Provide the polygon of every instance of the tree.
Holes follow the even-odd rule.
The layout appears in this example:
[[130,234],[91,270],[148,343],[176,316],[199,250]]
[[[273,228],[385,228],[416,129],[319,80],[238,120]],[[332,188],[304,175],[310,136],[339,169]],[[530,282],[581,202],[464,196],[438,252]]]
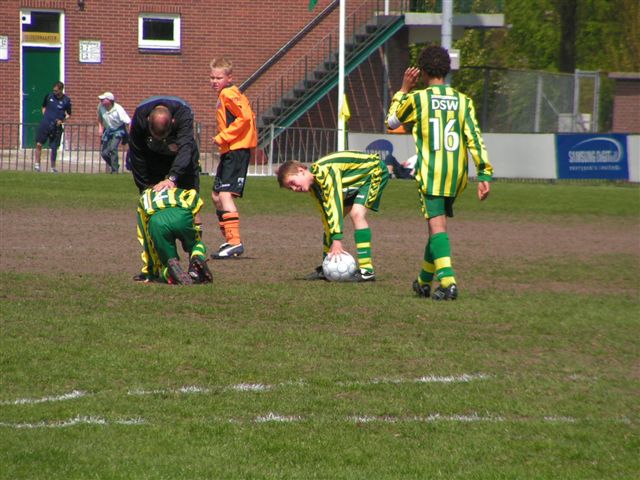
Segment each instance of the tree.
[[577,0],[558,0],[555,5],[558,14],[560,26],[560,38],[558,68],[560,72],[573,73],[576,68],[576,41],[578,26],[578,4]]
[[464,65],[482,65],[496,67],[521,68],[572,73],[576,69],[610,71],[640,71],[640,2],[636,0],[509,0],[505,6],[506,29],[468,30],[454,46],[461,50],[461,57]]

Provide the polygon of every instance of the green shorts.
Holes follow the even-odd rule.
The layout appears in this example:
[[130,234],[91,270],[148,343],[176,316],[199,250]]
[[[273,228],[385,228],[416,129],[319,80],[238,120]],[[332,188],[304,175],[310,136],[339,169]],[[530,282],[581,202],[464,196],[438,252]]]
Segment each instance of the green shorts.
[[421,209],[424,216],[427,220],[438,216],[445,215],[448,217],[454,217],[453,206],[456,197],[450,197],[426,195],[419,191]]
[[371,181],[357,189],[347,191],[344,195],[343,203],[345,208],[353,206],[355,204],[360,204],[373,211],[378,211],[383,192],[388,182],[389,174],[386,168],[380,168],[380,174],[378,175],[372,176]]
[[179,258],[176,246],[176,241],[180,241],[183,249],[186,253],[190,253],[198,240],[199,242],[199,235],[194,226],[193,215],[191,211],[183,208],[167,208],[154,213],[150,218],[148,224],[148,231],[151,238],[150,239],[158,255],[160,262],[165,265],[170,258]]

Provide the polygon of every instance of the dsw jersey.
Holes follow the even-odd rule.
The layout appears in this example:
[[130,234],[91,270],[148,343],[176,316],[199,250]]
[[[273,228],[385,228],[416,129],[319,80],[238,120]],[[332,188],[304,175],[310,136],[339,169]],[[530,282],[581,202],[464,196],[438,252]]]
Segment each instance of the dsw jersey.
[[315,180],[310,192],[317,202],[322,213],[325,225],[332,240],[339,240],[343,238],[343,223],[344,199],[357,194],[362,187],[368,187],[367,197],[364,206],[375,210],[375,203],[384,185],[383,180],[384,176],[388,174],[386,168],[379,155],[352,151],[341,151],[323,157],[311,165],[309,169]]
[[[163,259],[160,250],[164,248],[164,257],[171,250],[175,251],[175,241],[170,241],[162,236],[152,238],[150,226],[155,219],[165,226],[165,231],[170,232],[174,237],[180,239],[185,250],[191,250],[192,246],[185,242],[200,242],[200,236],[193,225],[193,221],[174,223],[176,216],[171,216],[171,213],[178,214],[188,209],[194,216],[201,208],[203,203],[195,189],[184,190],[175,188],[159,192],[155,192],[151,189],[144,190],[138,203],[137,218],[138,239],[143,247],[142,258],[145,266],[143,272],[155,277],[162,277]],[[167,212],[164,216],[153,217],[160,212]]]
[[234,84],[221,90],[218,99],[218,104],[216,112],[216,118],[218,133],[215,138],[216,143],[219,145],[220,153],[225,153],[232,150],[256,148],[257,144],[257,133],[255,121],[255,116],[248,99]]
[[141,196],[138,205],[138,212],[144,220],[148,219],[150,216],[159,211],[168,208],[183,208],[191,211],[194,215],[199,212],[203,205],[203,202],[195,189],[186,190],[175,188],[166,190],[159,192],[155,192],[151,189],[145,190]]
[[388,127],[396,127],[400,124],[413,123],[413,136],[415,140],[418,154],[415,177],[423,194],[436,196],[455,197],[465,189],[468,181],[468,154],[470,154],[477,168],[478,179],[490,181],[493,173],[476,119],[474,105],[469,97],[446,85],[435,85],[422,90],[418,90],[405,94],[398,92],[394,95],[387,119]]

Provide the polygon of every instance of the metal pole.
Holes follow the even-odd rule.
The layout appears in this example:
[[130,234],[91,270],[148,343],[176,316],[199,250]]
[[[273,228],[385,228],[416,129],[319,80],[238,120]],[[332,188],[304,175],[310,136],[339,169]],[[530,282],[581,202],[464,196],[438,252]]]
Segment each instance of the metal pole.
[[[449,51],[452,45],[452,28],[453,6],[453,0],[443,0],[442,5],[442,14],[441,37],[441,46]],[[445,80],[448,85],[450,82],[451,74],[448,74]]]
[[574,84],[573,107],[571,127],[571,132],[576,132],[576,124],[578,120],[579,110],[580,87],[580,83],[579,79],[580,71],[576,69],[574,73]]
[[343,116],[341,115],[343,106],[345,89],[344,83],[345,79],[345,38],[346,8],[346,0],[340,0],[339,27],[339,47],[338,98],[338,129],[339,135],[337,141],[337,150],[340,151],[344,150],[345,146],[345,136],[346,132],[345,127],[346,122]]
[[385,126],[384,122],[386,117],[385,112],[388,108],[390,103],[389,94],[389,90],[388,85],[390,84],[389,69],[389,65],[387,51],[387,45],[386,43],[381,47],[382,51],[382,55],[383,83],[383,97],[382,99],[384,108],[382,114],[382,125],[383,133],[385,130]]
[[595,74],[594,81],[594,96],[593,109],[592,128],[592,132],[596,132],[599,131],[599,107],[600,85],[600,79],[599,70],[593,73]]
[[543,80],[541,75],[538,75],[537,78],[536,101],[535,113],[534,126],[534,132],[539,134],[540,130],[541,105],[542,103]]
[[452,42],[452,28],[453,6],[453,0],[443,0],[442,5],[442,14],[441,37],[441,46],[448,50],[451,48]]
[[[389,74],[389,65],[387,51],[387,42],[381,47],[382,54],[383,84],[384,85],[383,92],[383,99],[382,99],[384,108],[382,114],[382,131],[385,132],[385,126],[384,122],[386,117],[385,112],[388,108],[390,102],[389,97],[389,92],[387,87],[390,81]],[[384,5],[384,15],[387,16],[389,15],[389,0],[385,0]]]
[[268,170],[268,174],[271,175],[273,174],[273,151],[275,132],[275,126],[272,122],[272,124],[270,124],[270,132],[269,153]]

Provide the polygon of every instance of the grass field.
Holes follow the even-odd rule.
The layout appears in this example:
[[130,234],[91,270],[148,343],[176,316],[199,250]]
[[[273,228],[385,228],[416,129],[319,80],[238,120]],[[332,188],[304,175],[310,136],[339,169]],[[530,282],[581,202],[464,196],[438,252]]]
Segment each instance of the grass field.
[[[477,203],[473,185],[456,204],[456,218],[451,221],[454,263],[461,286],[460,300],[442,304],[414,297],[411,288],[426,237],[412,181],[391,181],[379,213],[370,215],[379,280],[373,284],[333,284],[294,280],[319,264],[321,226],[310,198],[279,189],[274,178],[251,178],[239,206],[248,250],[246,259],[213,263],[214,284],[190,287],[136,284],[130,279],[139,266],[134,230],[135,190],[130,176],[52,175],[0,171],[0,479],[366,479],[637,479],[640,471],[640,188],[633,186],[496,182],[488,202]],[[209,196],[211,178],[204,178],[206,242],[211,249],[220,242]]]

